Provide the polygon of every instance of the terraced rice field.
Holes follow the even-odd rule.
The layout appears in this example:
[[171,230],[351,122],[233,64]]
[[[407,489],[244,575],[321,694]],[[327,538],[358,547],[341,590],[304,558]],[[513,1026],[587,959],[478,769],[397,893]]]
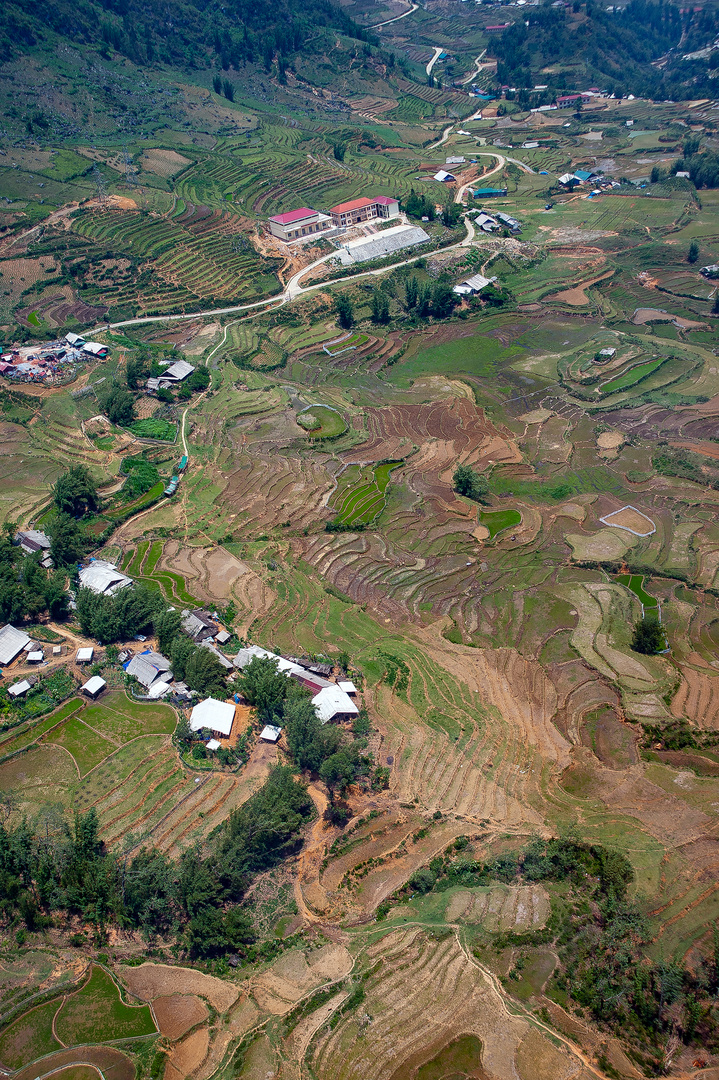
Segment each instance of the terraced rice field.
[[489,531],[490,540],[494,538],[497,534],[511,527],[519,525],[522,520],[522,516],[520,512],[513,509],[498,511],[482,511],[480,514],[480,520],[482,524],[486,526]]
[[350,525],[357,523],[368,524],[380,514],[385,505],[386,493],[392,470],[400,466],[402,462],[389,462],[370,467],[361,468],[351,465],[343,474],[331,504],[338,511],[335,520],[339,523]]

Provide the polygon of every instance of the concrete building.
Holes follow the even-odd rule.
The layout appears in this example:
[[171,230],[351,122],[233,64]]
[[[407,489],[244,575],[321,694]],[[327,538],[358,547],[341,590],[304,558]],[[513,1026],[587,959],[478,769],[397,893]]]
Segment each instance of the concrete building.
[[307,207],[277,215],[269,218],[269,225],[272,235],[286,242],[321,233],[332,227],[332,219],[327,215]]
[[77,664],[87,664],[92,662],[94,651],[94,647],[84,647],[77,650],[75,659]]
[[331,208],[329,212],[332,218],[332,223],[337,227],[348,227],[368,221],[394,219],[399,213],[399,201],[390,197],[381,196],[370,198],[360,198],[339,204]]

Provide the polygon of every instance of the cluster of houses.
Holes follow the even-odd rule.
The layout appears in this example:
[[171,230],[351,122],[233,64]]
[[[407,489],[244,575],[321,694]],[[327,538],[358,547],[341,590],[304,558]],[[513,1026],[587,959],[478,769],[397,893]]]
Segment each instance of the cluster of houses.
[[[46,653],[49,649],[53,658],[61,657],[64,647],[60,645],[48,646],[41,642],[33,641],[29,634],[7,623],[0,630],[0,668],[8,667],[17,661],[21,665],[41,666],[46,660]],[[8,686],[7,692],[11,699],[20,700],[38,681],[38,676],[27,674]],[[105,686],[106,682],[98,676],[93,676],[80,688],[88,697],[95,698]],[[78,665],[92,663],[94,648],[87,647],[76,650],[75,661]]]
[[394,219],[399,215],[399,204],[397,199],[384,196],[358,198],[342,203],[330,208],[327,214],[306,207],[270,217],[268,222],[271,234],[281,240],[287,242],[314,237],[332,230],[341,230],[361,224]]
[[580,185],[594,185],[590,195],[597,195],[606,190],[622,186],[618,181],[600,173],[598,174],[591,171],[583,170],[577,170],[573,173],[566,173],[558,178],[559,182],[565,189],[570,191]]
[[[521,223],[505,212],[497,212],[490,214],[484,210],[477,212],[474,221],[475,228],[480,229],[484,232],[490,234],[504,227],[508,229],[514,234],[521,232]],[[506,194],[506,191],[495,191],[491,189],[477,189],[474,193],[475,198],[486,197],[487,193],[498,194]]]
[[102,359],[108,355],[109,349],[105,344],[86,341],[77,334],[69,333],[63,339],[50,342],[42,346],[35,346],[16,348],[0,356],[0,375],[18,382],[25,382],[50,384],[66,374],[77,363],[94,359]]
[[[232,661],[232,666],[240,672],[256,658],[269,658],[277,662],[278,671],[287,677],[293,679],[310,691],[317,716],[321,723],[352,720],[360,712],[354,700],[357,690],[354,684],[348,680],[335,681],[327,677],[333,672],[330,664],[317,664],[307,661],[301,662],[298,658],[278,656],[258,646],[249,646],[240,650]],[[204,731],[211,733],[211,737],[206,744],[209,750],[215,750],[221,745],[219,740],[231,737],[236,710],[235,703],[208,698],[193,707],[190,717],[190,729],[196,733]],[[275,725],[265,725],[259,737],[266,742],[276,743],[281,735],[281,728]]]

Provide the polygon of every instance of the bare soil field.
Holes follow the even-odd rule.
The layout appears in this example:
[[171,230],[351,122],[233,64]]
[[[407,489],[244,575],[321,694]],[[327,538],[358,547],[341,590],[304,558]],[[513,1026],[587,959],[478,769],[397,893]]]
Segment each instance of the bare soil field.
[[121,966],[117,972],[122,981],[135,996],[145,1001],[153,1001],[157,998],[174,994],[195,995],[206,998],[219,1013],[224,1013],[232,1006],[239,996],[239,990],[229,982],[192,969],[148,962],[136,967]]
[[190,163],[191,159],[187,158],[173,150],[153,148],[143,152],[139,160],[142,168],[163,177],[169,177],[174,175]]
[[[70,1049],[59,1051],[42,1059],[42,1067],[45,1075],[75,1064],[78,1060],[91,1065],[103,1074],[106,1080],[135,1080],[135,1065],[129,1057],[117,1049],[104,1046],[84,1046],[80,1049]],[[38,1080],[38,1064],[31,1064],[14,1074],[13,1080]]]
[[611,277],[614,272],[613,270],[608,272],[565,290],[548,295],[546,299],[550,301],[556,301],[577,307],[588,305],[590,301],[586,293],[587,289],[596,284]]
[[201,548],[189,547],[176,540],[171,540],[165,545],[160,562],[160,568],[166,568],[179,573],[185,578],[186,586],[190,593],[211,604],[226,602],[234,590],[233,587],[239,577],[251,572],[249,567],[224,548],[217,546]]
[[206,1005],[195,995],[184,995],[175,993],[170,995],[157,997],[153,1001],[152,1007],[156,1022],[162,1036],[174,1042],[181,1038],[193,1028],[207,1019],[209,1015]]
[[164,1076],[164,1080],[183,1080],[197,1070],[206,1058],[209,1047],[209,1032],[205,1026],[188,1035],[184,1039],[173,1046],[167,1059]]
[[647,536],[656,531],[656,526],[653,520],[633,507],[625,506],[619,510],[605,516],[600,519],[604,524],[623,529],[640,536]]
[[318,950],[305,953],[298,949],[289,950],[264,973],[251,979],[251,985],[253,996],[261,1008],[275,1015],[281,1015],[289,1010],[295,1002],[313,987],[343,977],[352,969],[352,958],[343,946],[330,942]]

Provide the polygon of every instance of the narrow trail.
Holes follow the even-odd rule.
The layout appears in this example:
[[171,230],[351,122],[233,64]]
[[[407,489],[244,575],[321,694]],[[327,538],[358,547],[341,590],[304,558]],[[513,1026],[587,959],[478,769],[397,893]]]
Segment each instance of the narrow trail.
[[[399,15],[370,26],[369,29],[377,29],[396,22],[407,17],[419,8],[419,4],[411,2],[408,10]],[[406,0],[406,2],[410,2],[410,0]]]

